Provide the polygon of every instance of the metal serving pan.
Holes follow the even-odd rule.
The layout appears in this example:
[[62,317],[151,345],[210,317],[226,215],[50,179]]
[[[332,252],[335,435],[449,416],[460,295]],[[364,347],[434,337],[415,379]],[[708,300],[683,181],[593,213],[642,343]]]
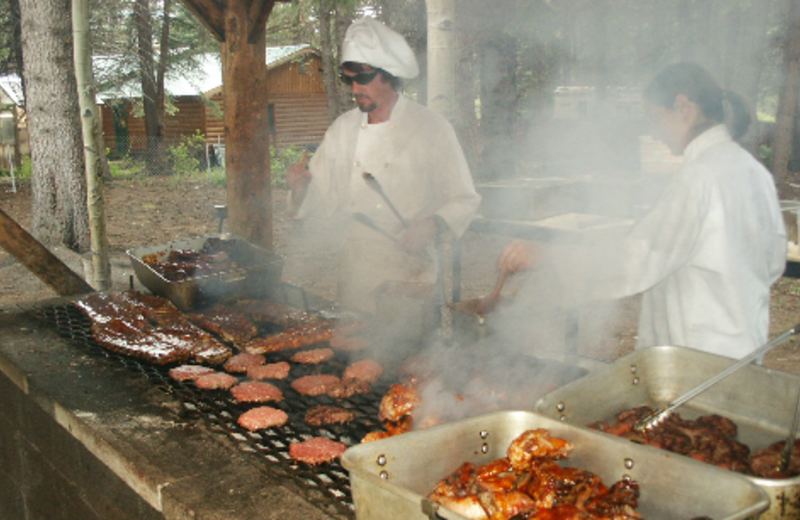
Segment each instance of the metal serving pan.
[[[584,426],[600,420],[613,422],[617,413],[628,408],[645,405],[656,407],[667,403],[730,366],[735,360],[683,347],[661,346],[638,350],[550,393],[536,404],[535,411],[573,425]],[[743,368],[679,408],[677,413],[688,419],[714,413],[730,418],[738,425],[738,440],[756,451],[787,437],[800,381],[797,375],[770,369],[754,364]],[[800,476],[789,479],[769,479],[745,477],[763,488],[771,498],[772,506],[761,516],[761,520],[800,517]]]
[[[266,297],[279,286],[283,265],[283,259],[238,237],[230,235],[210,235],[137,248],[126,251],[139,282],[154,294],[167,298],[180,309],[186,312],[221,298],[242,297]],[[146,255],[156,255],[159,260],[164,260],[172,250],[201,250],[208,239],[218,239],[230,241],[230,255],[236,264],[236,268],[207,275],[190,278],[179,281],[169,281],[142,260]]]
[[564,465],[580,467],[598,474],[608,486],[627,475],[639,483],[641,493],[637,511],[648,520],[683,519],[705,516],[719,520],[748,518],[766,510],[770,501],[763,490],[740,475],[683,457],[674,457],[670,453],[564,423],[533,412],[503,411],[484,415],[353,447],[344,452],[342,463],[349,471],[357,520],[443,518],[464,520],[462,516],[430,502],[426,497],[438,481],[447,476],[464,462],[484,464],[504,456],[511,441],[527,429],[542,428],[573,443],[576,447]]

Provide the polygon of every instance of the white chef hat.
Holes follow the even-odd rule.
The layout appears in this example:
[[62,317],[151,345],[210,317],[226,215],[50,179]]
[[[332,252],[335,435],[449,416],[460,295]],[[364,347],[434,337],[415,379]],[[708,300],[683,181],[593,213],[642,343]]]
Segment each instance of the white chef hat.
[[419,69],[414,53],[402,35],[373,18],[366,17],[355,21],[347,29],[342,46],[342,53],[341,62],[352,62],[369,64],[373,67],[382,69],[397,77],[406,78],[413,78],[418,75]]

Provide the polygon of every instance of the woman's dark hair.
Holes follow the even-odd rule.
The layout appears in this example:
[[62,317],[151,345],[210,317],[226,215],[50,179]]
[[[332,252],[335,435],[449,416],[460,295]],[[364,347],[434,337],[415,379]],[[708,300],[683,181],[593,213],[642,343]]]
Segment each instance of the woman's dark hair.
[[[697,104],[704,116],[710,120],[719,123],[725,122],[731,132],[732,137],[736,139],[745,134],[752,120],[747,104],[742,96],[736,93],[722,89],[714,78],[702,67],[695,63],[678,63],[667,67],[658,74],[647,86],[644,91],[644,100],[671,109],[678,94],[684,94],[691,101]],[[725,101],[731,108],[726,112]]]

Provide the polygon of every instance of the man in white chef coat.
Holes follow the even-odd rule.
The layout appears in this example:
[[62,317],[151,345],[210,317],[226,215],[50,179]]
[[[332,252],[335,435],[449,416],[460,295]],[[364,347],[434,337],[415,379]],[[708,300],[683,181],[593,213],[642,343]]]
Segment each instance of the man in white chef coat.
[[[401,78],[414,78],[419,74],[414,52],[400,34],[370,17],[354,21],[347,31],[342,46],[342,81],[349,85],[358,107],[341,115],[330,127],[308,166],[294,165],[288,173],[292,208],[300,218],[316,213],[328,218],[338,215],[363,214],[391,235],[392,239],[352,219],[346,222],[344,250],[340,258],[337,300],[346,305],[368,311],[374,310],[374,290],[384,281],[434,283],[439,269],[433,246],[437,236],[458,237],[466,230],[480,203],[463,153],[452,126],[439,114],[402,96],[398,91]],[[369,186],[363,176],[370,173],[406,223],[405,227],[377,191]]]

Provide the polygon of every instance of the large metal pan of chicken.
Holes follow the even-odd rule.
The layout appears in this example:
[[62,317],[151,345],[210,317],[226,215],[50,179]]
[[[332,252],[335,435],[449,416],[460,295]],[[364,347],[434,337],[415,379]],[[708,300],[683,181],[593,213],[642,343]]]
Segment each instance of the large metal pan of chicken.
[[645,444],[742,474],[762,487],[773,498],[771,509],[761,519],[800,517],[800,442],[795,442],[788,465],[782,469],[781,457],[794,414],[800,377],[754,364],[747,365],[674,410],[663,420],[644,429],[639,427],[649,414],[730,367],[736,360],[683,347],[662,346],[638,350],[582,378],[555,390],[540,400],[534,408],[538,412],[579,427],[587,427],[641,444]]
[[390,518],[419,519],[431,518],[472,519],[578,518],[585,519],[741,519],[752,517],[769,508],[769,500],[763,489],[739,474],[599,433],[590,429],[576,427],[534,412],[500,411],[351,447],[343,454],[342,463],[349,470],[356,515],[359,520]]

